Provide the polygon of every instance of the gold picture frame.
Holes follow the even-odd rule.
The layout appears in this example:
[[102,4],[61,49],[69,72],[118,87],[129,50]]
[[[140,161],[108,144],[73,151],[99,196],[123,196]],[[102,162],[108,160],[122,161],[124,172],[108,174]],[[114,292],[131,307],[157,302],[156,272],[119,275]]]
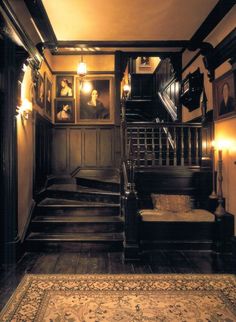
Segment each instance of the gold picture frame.
[[114,81],[113,77],[109,76],[91,76],[82,81],[81,81],[80,77],[76,79],[76,102],[77,122],[80,124],[114,124]]

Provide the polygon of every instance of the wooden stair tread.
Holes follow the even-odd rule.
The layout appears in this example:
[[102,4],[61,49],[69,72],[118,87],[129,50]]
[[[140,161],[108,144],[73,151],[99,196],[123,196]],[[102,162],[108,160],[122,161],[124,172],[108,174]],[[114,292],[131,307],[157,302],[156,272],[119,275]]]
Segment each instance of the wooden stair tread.
[[89,207],[93,208],[98,207],[104,208],[105,207],[120,207],[120,204],[111,203],[99,202],[94,202],[75,200],[66,199],[56,198],[45,198],[44,200],[40,202],[37,206],[40,207],[84,207],[89,208]]
[[92,188],[81,186],[74,184],[53,184],[46,189],[50,191],[52,191],[50,190],[57,191],[75,192],[82,193],[96,194],[107,195],[112,195],[119,196],[120,194],[119,192],[115,192],[104,190]]
[[42,233],[30,233],[28,237],[27,238],[28,241],[59,241],[59,242],[64,241],[72,241],[89,242],[87,241],[96,242],[123,241],[124,238],[123,233],[65,233],[58,234]]
[[80,170],[76,176],[74,177],[78,179],[80,179],[78,178],[93,180],[108,183],[113,183],[120,184],[120,176],[117,170]]
[[61,223],[59,222],[68,223],[94,223],[92,224],[99,223],[118,223],[123,222],[123,219],[121,217],[117,216],[91,216],[85,217],[77,216],[79,217],[69,216],[59,216],[61,217],[55,216],[46,216],[40,215],[42,216],[37,216],[33,218],[32,222],[50,222]]

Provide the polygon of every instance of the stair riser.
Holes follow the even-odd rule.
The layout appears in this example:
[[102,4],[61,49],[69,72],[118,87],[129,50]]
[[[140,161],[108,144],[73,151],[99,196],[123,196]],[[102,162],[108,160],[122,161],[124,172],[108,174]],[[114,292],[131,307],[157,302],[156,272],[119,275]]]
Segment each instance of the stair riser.
[[80,216],[84,217],[97,215],[106,216],[111,216],[117,215],[117,217],[120,213],[120,208],[118,207],[100,207],[96,208],[92,207],[91,208],[87,207],[74,208],[68,207],[63,207],[57,206],[59,207],[37,207],[35,211],[35,214],[40,215],[49,215],[62,216],[66,215],[75,216]]
[[60,223],[51,222],[53,223],[38,222],[34,222],[31,226],[31,231],[33,232],[58,233],[77,233],[81,232],[92,233],[98,233],[103,232],[107,233],[118,232],[122,232],[123,230],[123,224],[122,222],[114,223]]
[[120,190],[120,185],[116,183],[100,182],[102,181],[93,180],[82,178],[77,178],[77,184],[83,186],[92,188],[105,190],[115,192],[119,192]]
[[59,242],[45,241],[27,241],[26,244],[26,251],[39,252],[87,252],[92,251],[105,252],[122,251],[123,249],[123,241],[119,241],[101,242],[98,241],[94,242],[81,242],[83,241],[75,242],[64,241]]
[[66,199],[83,201],[92,202],[98,202],[115,203],[119,203],[120,199],[120,196],[118,195],[111,195],[93,194],[85,193],[62,191],[56,191],[48,190],[47,193],[47,197],[50,198],[59,198]]

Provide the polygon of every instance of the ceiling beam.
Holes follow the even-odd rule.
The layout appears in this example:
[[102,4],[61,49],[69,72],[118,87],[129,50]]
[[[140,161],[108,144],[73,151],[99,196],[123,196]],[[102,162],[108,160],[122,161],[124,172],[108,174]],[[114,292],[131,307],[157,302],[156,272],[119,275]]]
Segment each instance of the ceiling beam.
[[198,44],[204,41],[204,40],[210,33],[220,22],[236,3],[236,0],[219,0],[218,2],[201,25],[194,34],[190,40],[193,45]]
[[29,0],[24,0],[25,4],[31,15],[35,23],[45,42],[49,42],[54,44],[54,46],[57,46],[57,39],[45,9],[42,0],[33,0],[35,1]]
[[185,40],[166,40],[154,41],[150,40],[138,41],[93,41],[79,40],[77,41],[58,41],[58,47],[105,47],[112,48],[110,47],[117,48],[115,47],[124,48],[130,47],[135,48],[143,48],[147,47],[151,48],[156,47],[164,47],[162,48],[169,47],[173,48],[176,47],[186,47],[189,45],[189,41]]

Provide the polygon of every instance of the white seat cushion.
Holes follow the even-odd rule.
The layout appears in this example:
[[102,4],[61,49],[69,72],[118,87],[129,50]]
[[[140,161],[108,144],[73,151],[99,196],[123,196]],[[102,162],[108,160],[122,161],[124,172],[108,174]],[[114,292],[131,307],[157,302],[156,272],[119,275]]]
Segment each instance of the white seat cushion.
[[185,212],[179,212],[163,211],[155,209],[144,209],[139,211],[139,213],[141,217],[141,220],[145,222],[214,222],[215,220],[215,216],[210,212],[206,210],[202,209],[192,209],[191,211]]

